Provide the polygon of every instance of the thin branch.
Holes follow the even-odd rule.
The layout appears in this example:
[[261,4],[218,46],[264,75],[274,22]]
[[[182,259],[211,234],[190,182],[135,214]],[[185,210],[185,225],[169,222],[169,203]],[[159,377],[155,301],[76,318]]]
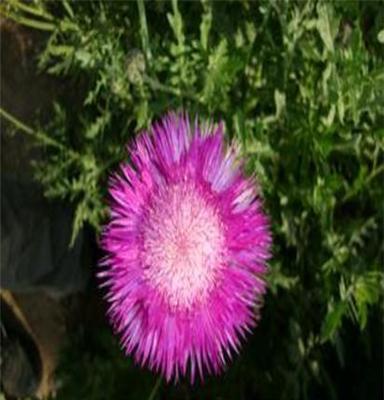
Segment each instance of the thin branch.
[[17,9],[22,10],[33,15],[44,18],[50,21],[54,21],[54,17],[45,10],[44,8],[36,6],[32,6],[27,3],[22,2],[18,0],[8,0],[9,4]]
[[161,383],[162,379],[160,375],[156,382],[147,400],[154,400],[159,388],[160,388]]
[[149,38],[147,21],[146,16],[144,0],[137,0],[138,9],[139,13],[140,26],[142,45],[146,60],[148,66],[149,65],[150,62],[152,57],[149,42]]
[[12,20],[22,25],[32,28],[45,31],[54,31],[55,29],[55,24],[25,17],[16,13],[11,12],[6,10],[5,7],[0,7],[0,15],[2,15],[7,18]]
[[51,146],[66,152],[72,157],[76,159],[80,158],[80,155],[62,144],[45,133],[40,131],[36,131],[22,122],[14,116],[9,113],[0,107],[0,116],[2,117],[13,125],[19,130],[24,133],[32,137],[36,140],[47,145]]
[[[378,175],[383,172],[384,172],[384,165],[382,165],[372,171],[369,176],[365,179],[364,184],[365,187]],[[342,202],[345,202],[357,194],[360,190],[356,189],[353,189],[342,198]]]

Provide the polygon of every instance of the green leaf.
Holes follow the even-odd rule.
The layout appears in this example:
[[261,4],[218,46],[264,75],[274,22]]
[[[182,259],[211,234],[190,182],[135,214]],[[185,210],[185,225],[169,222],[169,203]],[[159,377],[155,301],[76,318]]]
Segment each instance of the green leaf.
[[357,309],[359,322],[361,329],[365,328],[367,322],[368,312],[368,306],[377,303],[379,299],[380,294],[382,294],[384,290],[384,273],[377,271],[370,271],[358,277],[354,285],[353,294]]
[[275,115],[276,119],[280,119],[283,114],[285,110],[286,104],[286,99],[285,94],[280,92],[279,90],[275,89],[274,94],[274,96],[276,111]]
[[281,270],[281,264],[277,264],[272,266],[267,277],[270,289],[276,294],[279,288],[287,290],[291,290],[298,284],[299,280],[299,276],[288,276],[284,274]]
[[342,322],[342,319],[344,315],[346,310],[346,306],[344,302],[340,302],[335,305],[333,304],[330,305],[325,319],[322,325],[321,332],[321,337],[322,341],[326,341],[332,338],[340,327]]
[[334,40],[336,36],[339,25],[339,18],[335,16],[333,12],[333,8],[329,3],[325,3],[319,2],[317,8],[318,16],[317,25],[317,29],[323,42],[325,47],[330,53],[334,53]]
[[178,0],[172,0],[172,4],[173,14],[169,13],[167,15],[168,20],[170,25],[172,29],[178,44],[178,49],[181,53],[183,51],[185,39],[184,34],[183,20],[180,12],[178,8]]
[[384,30],[382,30],[378,33],[377,38],[380,43],[384,44]]
[[97,136],[101,134],[110,120],[110,116],[111,116],[109,112],[105,112],[104,114],[100,116],[92,123],[88,125],[87,125],[84,136],[89,139],[93,139]]
[[208,39],[212,24],[212,9],[210,4],[206,1],[203,2],[204,11],[200,25],[200,41],[202,48],[206,51],[208,48]]

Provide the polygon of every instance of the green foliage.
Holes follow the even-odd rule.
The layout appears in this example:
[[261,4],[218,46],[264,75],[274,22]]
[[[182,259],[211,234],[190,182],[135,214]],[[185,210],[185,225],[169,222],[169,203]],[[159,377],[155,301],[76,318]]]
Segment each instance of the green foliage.
[[[341,364],[345,358],[343,342],[350,334],[344,327],[352,324],[366,336],[368,323],[382,308],[383,274],[381,270],[383,255],[382,237],[383,219],[384,82],[383,45],[384,9],[375,2],[253,1],[230,2],[145,2],[80,2],[32,3],[43,10],[53,28],[38,62],[42,71],[66,79],[74,93],[58,101],[51,121],[44,129],[60,146],[46,143],[46,159],[38,166],[37,177],[44,185],[48,196],[66,198],[75,205],[74,238],[85,223],[90,223],[97,232],[105,216],[104,199],[107,175],[125,156],[124,147],[129,138],[168,110],[184,108],[203,117],[225,120],[228,137],[240,141],[248,172],[258,175],[267,211],[271,216],[274,239],[273,257],[269,279],[271,291],[268,295],[254,354],[251,349],[241,360],[246,367],[236,365],[221,387],[240,379],[240,386],[251,385],[249,390],[267,398],[310,398],[321,387],[327,397],[335,398],[342,392],[328,372],[326,352],[336,351]],[[8,12],[22,23],[26,11],[13,1]],[[95,368],[88,372],[97,378],[114,373]]]

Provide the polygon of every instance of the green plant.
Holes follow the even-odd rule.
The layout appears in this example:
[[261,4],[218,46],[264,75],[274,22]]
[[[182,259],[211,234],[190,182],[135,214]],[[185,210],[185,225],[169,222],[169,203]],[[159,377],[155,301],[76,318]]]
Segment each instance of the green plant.
[[[166,2],[94,2],[74,3],[64,0],[53,4],[36,1],[27,6],[15,0],[9,0],[1,11],[20,23],[50,31],[46,47],[39,57],[39,69],[68,80],[76,94],[59,100],[48,125],[31,132],[46,150],[46,157],[35,170],[49,197],[68,199],[75,207],[73,240],[85,223],[91,224],[97,233],[105,216],[104,198],[107,175],[125,156],[124,145],[131,137],[169,109],[185,109],[206,117],[225,119],[228,138],[236,138],[241,145],[248,171],[257,174],[274,231],[274,256],[271,263],[270,290],[260,327],[252,347],[235,365],[222,384],[222,392],[212,383],[207,386],[215,393],[228,393],[236,398],[235,381],[266,398],[311,398],[320,392],[337,399],[342,391],[328,371],[328,360],[335,350],[341,366],[348,350],[344,344],[352,334],[350,322],[361,330],[360,338],[369,337],[368,322],[377,323],[377,314],[382,311],[383,272],[382,266],[384,111],[383,10],[379,3],[290,1]],[[259,359],[258,349],[269,361]]]

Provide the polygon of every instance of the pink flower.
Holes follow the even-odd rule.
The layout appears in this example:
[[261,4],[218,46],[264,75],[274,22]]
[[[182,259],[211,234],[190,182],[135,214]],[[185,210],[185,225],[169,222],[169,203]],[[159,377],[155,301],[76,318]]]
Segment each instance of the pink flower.
[[258,310],[266,287],[264,278],[271,240],[267,218],[263,211],[254,180],[244,177],[236,146],[225,148],[222,124],[216,126],[193,124],[186,115],[169,114],[151,128],[151,132],[143,132],[129,149],[130,163],[122,163],[120,171],[110,179],[111,217],[102,234],[101,244],[107,255],[102,264],[102,271],[98,274],[107,288],[108,313],[115,332],[120,336],[122,346],[127,354],[131,354],[137,362],[163,374],[167,380],[189,374],[192,382],[197,370],[202,378],[205,372],[219,373],[240,345],[240,339],[257,324]]

